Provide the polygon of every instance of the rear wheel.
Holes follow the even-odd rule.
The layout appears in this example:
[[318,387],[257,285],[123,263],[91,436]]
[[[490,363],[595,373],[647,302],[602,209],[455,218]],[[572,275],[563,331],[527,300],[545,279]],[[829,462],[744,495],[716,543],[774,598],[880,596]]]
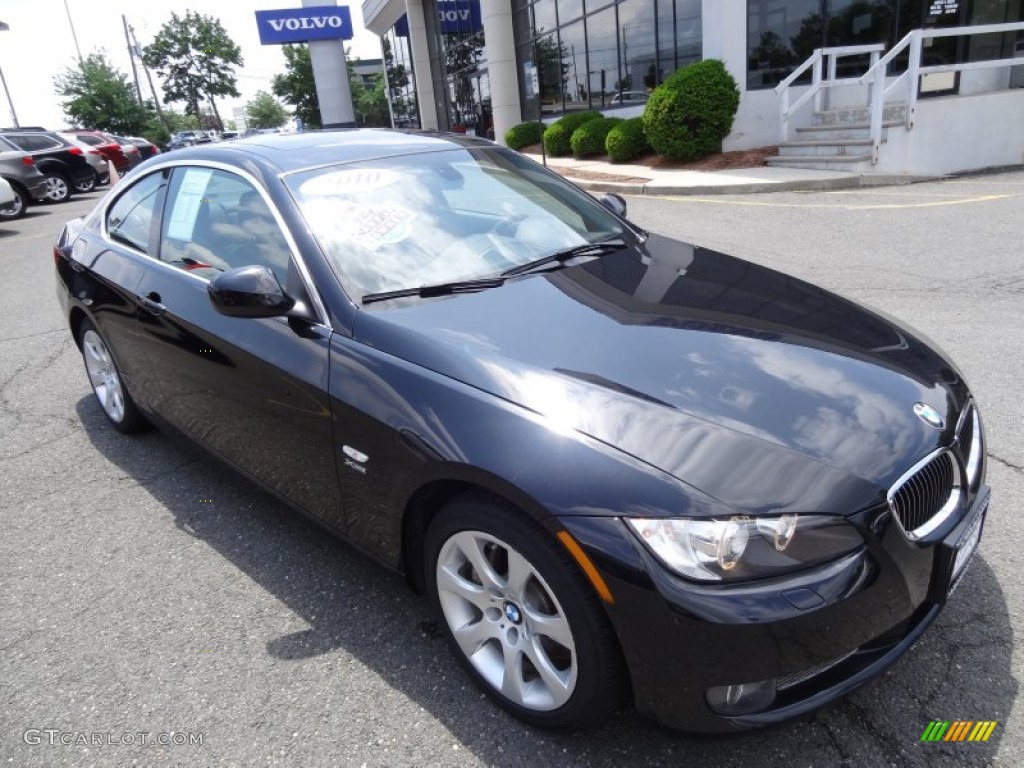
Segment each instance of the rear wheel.
[[519,719],[536,726],[558,729],[574,729],[594,724],[611,713],[621,702],[624,678],[620,651],[609,623],[594,592],[565,550],[549,533],[511,507],[482,495],[468,494],[449,503],[436,517],[427,534],[425,572],[428,594],[455,654],[477,683],[497,703]]
[[148,427],[148,423],[138,410],[133,400],[123,384],[119,370],[104,340],[92,322],[86,319],[80,329],[82,354],[89,379],[96,398],[108,419],[115,428],[124,433],[133,433],[142,431]]
[[71,186],[68,180],[63,174],[49,172],[45,174],[47,183],[46,199],[51,202],[65,202],[71,195]]

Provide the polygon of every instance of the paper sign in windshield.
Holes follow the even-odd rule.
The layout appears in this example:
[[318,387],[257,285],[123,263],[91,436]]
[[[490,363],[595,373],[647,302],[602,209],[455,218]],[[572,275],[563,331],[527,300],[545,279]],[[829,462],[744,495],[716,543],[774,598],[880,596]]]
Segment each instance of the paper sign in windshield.
[[367,206],[362,208],[358,221],[354,223],[350,236],[355,242],[374,251],[381,246],[397,243],[408,237],[411,231],[411,224],[414,214],[402,208]]

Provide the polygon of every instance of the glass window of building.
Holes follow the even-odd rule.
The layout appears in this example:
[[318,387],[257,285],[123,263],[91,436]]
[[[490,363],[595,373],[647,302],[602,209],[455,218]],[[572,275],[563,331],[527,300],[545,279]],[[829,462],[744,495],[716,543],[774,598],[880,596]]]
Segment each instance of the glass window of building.
[[[949,3],[933,0],[748,0],[748,89],[774,87],[812,54],[815,48],[878,43],[891,47],[913,29],[961,26],[1018,21],[1024,18],[1024,2],[1020,0],[955,0]],[[931,40],[922,54],[922,64],[927,65],[993,58],[1012,58],[1016,37],[1012,33],[969,37],[945,37]],[[839,60],[839,77],[863,73],[868,59],[852,57]],[[905,53],[893,62],[890,72],[897,73],[905,69],[908,57]]]
[[610,108],[642,105],[651,91],[661,82],[679,68],[702,58],[702,0],[618,0],[513,0],[513,26],[517,48],[524,119],[537,118],[538,100],[532,86],[535,71],[539,80],[540,105],[545,117],[573,110]]
[[437,3],[437,23],[435,27],[436,47],[443,84],[441,91],[444,98],[448,128],[457,132],[467,132],[490,137],[492,128],[491,102],[480,0],[447,0]]
[[415,78],[409,39],[408,19],[404,14],[393,27],[381,39],[383,53],[387,95],[389,100],[393,127],[402,128],[421,128]]

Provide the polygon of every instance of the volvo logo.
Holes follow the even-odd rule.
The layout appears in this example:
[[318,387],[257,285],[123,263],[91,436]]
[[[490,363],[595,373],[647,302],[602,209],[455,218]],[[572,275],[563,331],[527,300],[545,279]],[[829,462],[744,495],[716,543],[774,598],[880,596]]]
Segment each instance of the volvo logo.
[[914,405],[913,409],[916,415],[924,421],[928,425],[936,429],[942,429],[944,425],[944,421],[942,417],[936,409],[926,404],[918,402]]
[[511,602],[506,602],[504,608],[506,618],[513,624],[517,625],[521,623],[522,619],[522,612],[518,606]]

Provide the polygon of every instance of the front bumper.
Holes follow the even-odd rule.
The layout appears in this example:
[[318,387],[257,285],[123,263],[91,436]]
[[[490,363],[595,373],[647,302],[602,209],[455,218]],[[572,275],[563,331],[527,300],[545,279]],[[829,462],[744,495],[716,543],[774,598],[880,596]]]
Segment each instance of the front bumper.
[[[863,548],[830,564],[783,578],[730,586],[694,584],[667,572],[617,518],[563,518],[560,522],[581,543],[607,583],[616,602],[606,608],[618,636],[630,673],[637,710],[670,727],[691,732],[723,733],[780,723],[827,705],[877,676],[903,654],[931,624],[966,570],[966,561],[954,579],[957,550],[975,540],[989,503],[989,488],[982,487],[959,522],[936,544],[921,547],[906,540],[885,508],[871,511],[856,522],[867,542]],[[750,691],[760,685],[761,694],[735,706],[709,705],[709,690]]]

